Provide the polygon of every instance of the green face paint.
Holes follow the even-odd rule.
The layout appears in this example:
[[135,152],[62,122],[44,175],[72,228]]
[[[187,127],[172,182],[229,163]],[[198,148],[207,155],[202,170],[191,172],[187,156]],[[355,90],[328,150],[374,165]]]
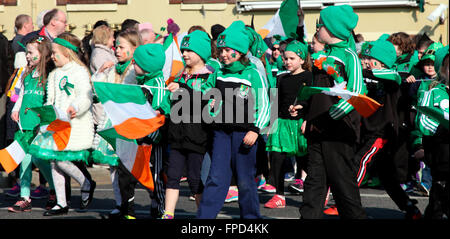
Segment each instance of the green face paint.
[[231,55],[233,58],[236,58],[236,51],[234,49],[233,52]]
[[130,56],[130,52],[128,51],[126,53],[128,58]]
[[39,58],[35,56],[32,58],[33,61],[37,61]]
[[120,46],[120,42],[119,39],[116,39],[116,45],[117,47]]

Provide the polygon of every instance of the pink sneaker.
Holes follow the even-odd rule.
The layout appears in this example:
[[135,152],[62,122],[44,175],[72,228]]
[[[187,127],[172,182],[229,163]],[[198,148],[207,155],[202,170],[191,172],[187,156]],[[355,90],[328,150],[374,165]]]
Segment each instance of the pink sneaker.
[[227,196],[225,200],[226,203],[237,201],[238,201],[238,189],[236,188],[237,189],[233,188],[230,188],[228,192]]
[[271,185],[266,183],[265,185],[264,185],[260,188],[258,189],[264,192],[270,193],[274,193],[276,192],[276,188],[275,187]]
[[264,206],[267,208],[273,208],[271,209],[280,208],[285,208],[286,205],[285,198],[284,196],[276,195],[274,195]]

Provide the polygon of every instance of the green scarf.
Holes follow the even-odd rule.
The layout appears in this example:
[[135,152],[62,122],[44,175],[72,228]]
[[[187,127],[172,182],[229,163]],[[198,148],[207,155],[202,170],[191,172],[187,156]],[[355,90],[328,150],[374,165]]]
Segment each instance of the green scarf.
[[127,62],[123,63],[117,63],[115,67],[116,67],[116,72],[120,75],[122,75],[125,71],[132,61],[132,59],[128,60]]
[[153,73],[148,73],[144,75],[138,75],[136,76],[137,84],[139,85],[143,85],[148,81],[155,78],[162,77],[163,77],[163,73],[162,71],[158,71]]
[[236,73],[241,71],[245,69],[246,67],[247,66],[243,65],[239,60],[227,65],[225,64],[223,67],[223,72],[226,73]]

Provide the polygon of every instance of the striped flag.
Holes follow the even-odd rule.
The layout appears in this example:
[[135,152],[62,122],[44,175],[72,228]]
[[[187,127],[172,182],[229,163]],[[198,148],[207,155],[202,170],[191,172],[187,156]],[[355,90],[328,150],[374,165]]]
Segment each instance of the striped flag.
[[297,0],[284,0],[281,4],[280,8],[275,14],[258,32],[262,37],[263,39],[267,37],[271,37],[275,35],[285,36],[288,37],[292,37],[296,32],[297,27],[299,19],[297,13],[299,6]]
[[138,145],[135,143],[127,140],[117,139],[116,144],[116,153],[119,157],[122,163],[137,180],[144,186],[153,191],[154,189],[154,184],[152,174],[150,168],[150,160],[152,145]]
[[41,132],[46,132],[48,131],[52,133],[52,136],[57,147],[60,151],[64,150],[69,142],[71,131],[71,127],[70,120],[67,113],[57,108],[52,105],[48,105],[40,107],[32,108],[29,109],[37,113],[40,118]]
[[20,140],[16,140],[6,148],[1,150],[0,151],[0,162],[3,167],[4,168],[6,173],[9,173],[16,169],[17,167],[22,161],[26,154],[24,142],[18,141]]
[[163,46],[164,46],[166,59],[164,64],[163,71],[164,79],[167,85],[174,80],[176,75],[177,75],[183,70],[184,66],[182,56],[179,45],[178,38],[174,37],[173,38],[172,32],[166,39]]
[[148,102],[146,97],[142,91],[140,86],[136,85],[132,85],[98,82],[94,82],[94,87],[98,97],[103,106],[106,113],[112,123],[112,127],[104,130],[109,132],[109,137],[114,138],[131,139],[138,139],[146,136],[155,131],[165,123],[165,116],[157,113]]
[[314,87],[304,86],[300,91],[298,98],[298,100],[305,100],[309,99],[312,95],[316,94],[321,93],[331,96],[336,96],[341,98],[345,100],[354,107],[357,112],[362,116],[366,118],[370,116],[378,110],[381,105],[377,102],[371,98],[364,95],[349,91],[345,89],[345,82],[337,84],[333,87],[329,88],[325,87]]
[[449,112],[445,112],[445,111],[439,108],[434,107],[420,106],[415,106],[418,111],[423,114],[435,120],[441,124],[447,129],[449,129]]

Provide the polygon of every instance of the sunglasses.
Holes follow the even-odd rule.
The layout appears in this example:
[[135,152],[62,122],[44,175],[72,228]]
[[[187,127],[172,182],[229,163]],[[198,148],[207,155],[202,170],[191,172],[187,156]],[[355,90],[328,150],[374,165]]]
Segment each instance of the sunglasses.
[[280,48],[278,47],[274,47],[273,46],[272,51],[280,51]]
[[435,50],[433,49],[429,49],[427,50],[422,54],[427,55],[434,55],[435,54]]

